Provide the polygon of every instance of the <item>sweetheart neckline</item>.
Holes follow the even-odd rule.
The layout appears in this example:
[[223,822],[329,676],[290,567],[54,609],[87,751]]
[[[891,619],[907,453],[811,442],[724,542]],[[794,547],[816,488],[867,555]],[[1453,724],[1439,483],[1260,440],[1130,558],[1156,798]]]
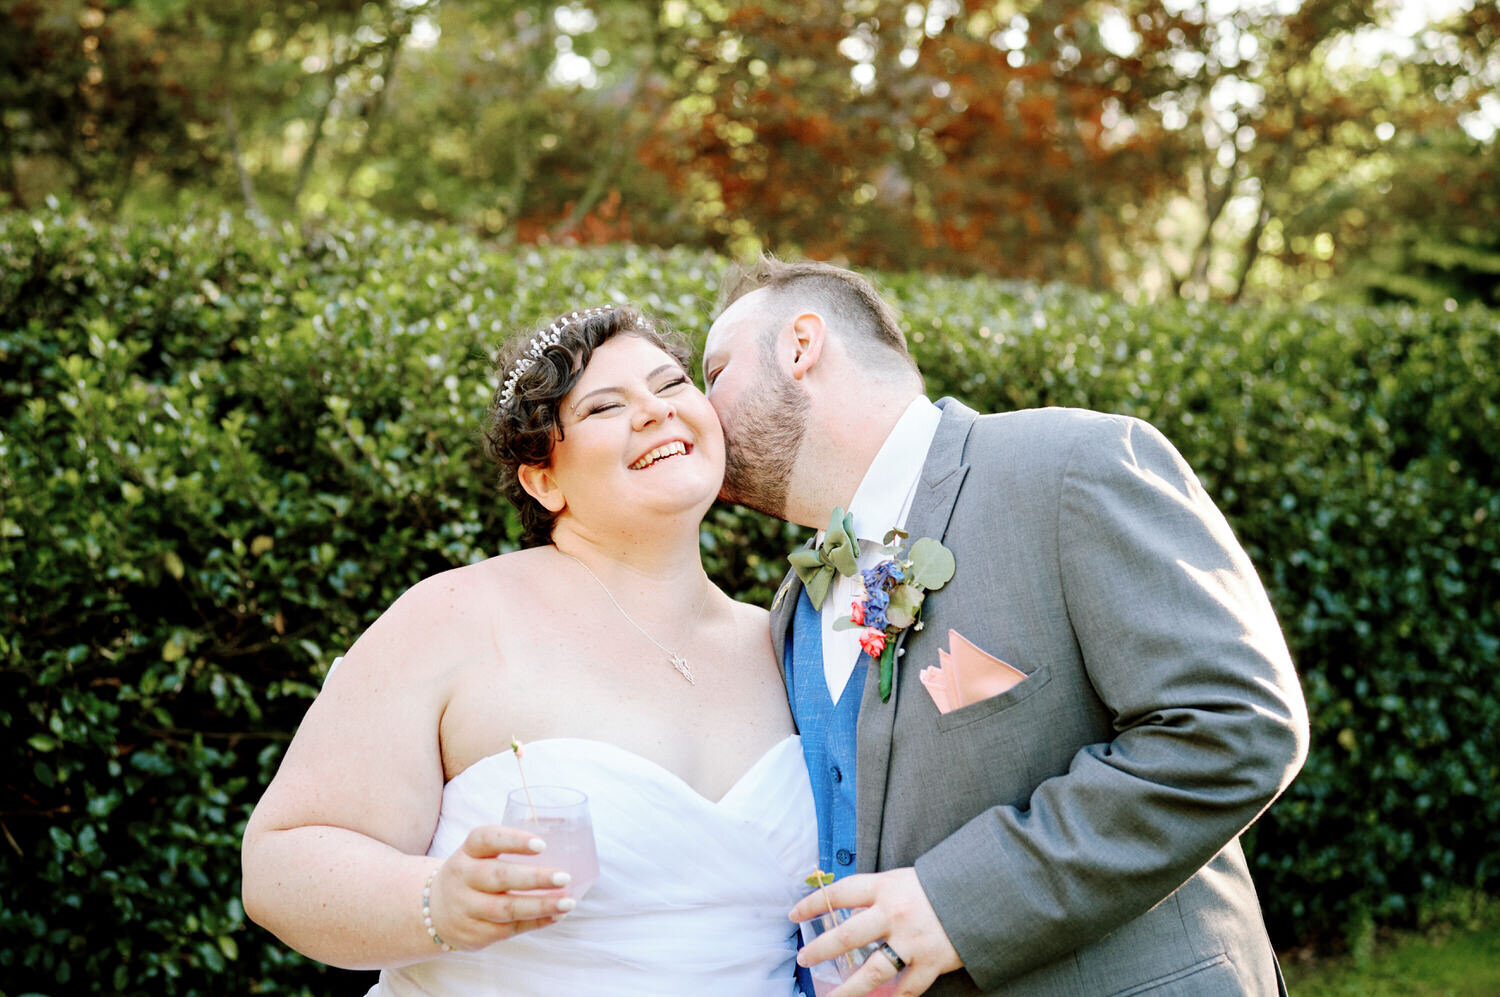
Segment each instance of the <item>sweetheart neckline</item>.
[[[526,742],[529,749],[544,744],[574,742],[589,745],[602,746],[638,763],[681,787],[704,804],[716,808],[722,805],[774,754],[784,747],[788,742],[799,739],[800,735],[794,733],[786,736],[771,746],[750,764],[721,796],[718,800],[712,800],[695,788],[676,772],[649,758],[609,741],[583,737],[552,737]],[[449,780],[444,786],[445,790],[481,765],[510,754],[512,750],[506,749],[479,758]]]

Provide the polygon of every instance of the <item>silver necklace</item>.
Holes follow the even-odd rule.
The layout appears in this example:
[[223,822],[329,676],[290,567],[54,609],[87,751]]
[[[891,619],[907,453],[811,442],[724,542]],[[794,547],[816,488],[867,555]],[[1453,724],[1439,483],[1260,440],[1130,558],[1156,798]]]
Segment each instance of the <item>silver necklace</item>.
[[[653,644],[666,654],[675,670],[692,685],[696,685],[692,670],[685,658],[679,653],[667,648],[658,641],[627,613],[598,576],[580,559],[559,549],[559,553],[575,561],[591,576],[617,610],[627,621]],[[697,616],[706,600],[708,588],[705,587],[702,597],[692,616]]]

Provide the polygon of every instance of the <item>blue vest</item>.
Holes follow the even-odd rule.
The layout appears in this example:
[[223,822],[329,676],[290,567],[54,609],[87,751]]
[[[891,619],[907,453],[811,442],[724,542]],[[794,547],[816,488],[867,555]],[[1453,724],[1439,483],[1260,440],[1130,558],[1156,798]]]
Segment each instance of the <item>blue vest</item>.
[[805,590],[800,594],[783,661],[792,713],[799,732],[814,799],[818,826],[820,868],[838,878],[855,872],[856,822],[856,730],[869,656],[862,654],[837,703],[831,702],[824,673],[821,614],[812,605]]

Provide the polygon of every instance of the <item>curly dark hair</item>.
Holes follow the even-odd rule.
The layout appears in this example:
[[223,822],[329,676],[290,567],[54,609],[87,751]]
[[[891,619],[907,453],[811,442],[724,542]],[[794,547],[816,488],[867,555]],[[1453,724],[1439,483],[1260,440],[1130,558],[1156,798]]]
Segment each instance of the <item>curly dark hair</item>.
[[555,445],[564,435],[559,415],[562,400],[579,380],[596,348],[618,335],[636,336],[664,350],[690,375],[691,349],[685,337],[648,318],[631,305],[575,311],[559,317],[545,329],[516,337],[498,352],[494,366],[498,382],[482,429],[485,454],[499,466],[500,491],[518,509],[523,527],[522,546],[529,547],[550,543],[556,516],[522,488],[517,473],[522,465],[547,465]]

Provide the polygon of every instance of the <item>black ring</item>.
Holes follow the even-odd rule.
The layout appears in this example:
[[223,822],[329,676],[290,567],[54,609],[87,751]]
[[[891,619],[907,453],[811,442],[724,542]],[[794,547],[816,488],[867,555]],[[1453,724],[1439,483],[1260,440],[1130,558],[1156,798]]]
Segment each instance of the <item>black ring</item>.
[[898,974],[906,967],[906,963],[895,951],[887,941],[881,941],[879,950],[893,965]]

